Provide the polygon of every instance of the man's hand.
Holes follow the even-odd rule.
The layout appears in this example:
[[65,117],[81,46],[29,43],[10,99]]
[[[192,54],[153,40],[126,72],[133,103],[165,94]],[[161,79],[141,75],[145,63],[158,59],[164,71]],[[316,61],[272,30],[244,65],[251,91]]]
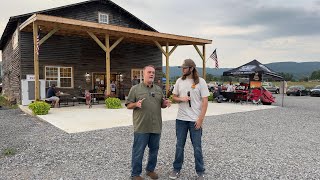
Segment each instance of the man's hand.
[[195,129],[197,130],[201,128],[202,127],[203,119],[198,119],[195,123]]
[[171,105],[171,101],[167,99],[163,99],[162,108],[170,107]]
[[191,100],[190,97],[186,96],[184,97],[179,97],[180,102],[189,102],[187,101]]
[[136,107],[141,108],[143,100],[145,100],[145,98],[142,99],[136,102]]

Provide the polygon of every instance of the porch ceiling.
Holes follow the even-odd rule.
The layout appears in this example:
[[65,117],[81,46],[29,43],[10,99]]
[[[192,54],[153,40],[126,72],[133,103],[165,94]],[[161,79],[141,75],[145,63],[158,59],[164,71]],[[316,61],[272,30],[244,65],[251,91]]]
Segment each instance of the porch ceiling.
[[55,34],[59,35],[68,36],[83,36],[88,37],[87,31],[94,33],[98,37],[104,39],[105,34],[110,34],[111,38],[115,38],[124,37],[124,40],[128,41],[144,43],[150,44],[154,44],[153,40],[154,41],[158,41],[163,47],[169,42],[169,46],[180,45],[200,45],[211,44],[212,40],[203,39],[199,38],[183,36],[171,34],[163,33],[149,31],[123,27],[113,25],[96,23],[65,18],[53,16],[44,15],[40,14],[35,14],[20,25],[20,31],[33,32],[33,22],[34,22],[41,27],[41,32],[49,32],[53,29],[58,27],[60,29]]

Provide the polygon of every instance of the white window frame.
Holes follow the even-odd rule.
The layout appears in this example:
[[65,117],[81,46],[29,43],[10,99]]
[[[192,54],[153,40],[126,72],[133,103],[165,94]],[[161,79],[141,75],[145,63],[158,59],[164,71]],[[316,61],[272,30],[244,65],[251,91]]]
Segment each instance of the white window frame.
[[[74,80],[73,75],[74,77],[73,72],[73,67],[63,66],[45,66],[45,78],[46,82],[50,80],[47,80],[47,68],[58,68],[58,74],[56,87],[67,89],[71,89],[74,88],[74,84],[73,82]],[[60,70],[62,68],[70,68],[71,70],[71,77],[62,77],[65,78],[70,78],[71,80],[71,87],[61,87],[61,83]]]
[[139,71],[139,76],[137,76],[137,80],[138,79],[141,81],[139,82],[143,82],[143,78],[144,80],[143,75],[143,69],[131,69],[131,79],[132,81],[134,77],[134,73],[132,72],[137,71]]
[[[109,24],[109,14],[100,12],[98,12],[98,22],[104,24]],[[106,18],[106,22],[103,18],[103,17]]]

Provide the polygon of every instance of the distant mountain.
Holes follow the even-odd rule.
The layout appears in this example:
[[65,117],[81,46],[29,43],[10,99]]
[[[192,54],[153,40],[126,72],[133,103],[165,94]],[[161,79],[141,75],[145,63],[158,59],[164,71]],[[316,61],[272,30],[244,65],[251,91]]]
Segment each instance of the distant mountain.
[[[318,70],[320,69],[320,62],[299,62],[301,63],[295,62],[276,62],[278,63],[273,63],[265,64],[266,66],[270,68],[276,72],[280,72],[289,73],[294,75],[294,78],[298,78],[306,76],[310,76],[313,71]],[[233,68],[222,68],[218,69],[212,68],[208,68],[207,67],[206,72],[215,76],[220,76],[224,73],[223,72]],[[181,69],[176,66],[172,66],[171,68],[170,66],[170,78],[177,76],[181,76]],[[200,75],[202,75],[202,68],[197,68],[199,71]],[[163,68],[163,72],[167,71],[166,70],[164,65]]]
[[295,62],[277,62],[279,63],[274,63],[266,64],[266,66],[277,72],[283,72],[293,74],[295,78],[303,77],[306,76],[310,76],[312,72],[316,70],[320,70],[320,62],[303,62],[299,63]]

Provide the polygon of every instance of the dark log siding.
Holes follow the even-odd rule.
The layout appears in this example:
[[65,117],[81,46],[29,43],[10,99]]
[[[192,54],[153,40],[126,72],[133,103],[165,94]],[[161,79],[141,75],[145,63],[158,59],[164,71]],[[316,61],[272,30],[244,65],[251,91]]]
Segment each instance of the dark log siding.
[[[105,72],[105,64],[106,54],[96,43],[93,39],[89,38],[75,37],[53,36],[40,46],[39,65],[40,80],[45,78],[44,70],[45,66],[52,65],[73,67],[74,77],[74,88],[70,89],[66,88],[61,90],[72,94],[77,95],[79,85],[84,89],[92,89],[92,83],[86,83],[84,76],[86,72],[92,73],[93,72]],[[121,73],[125,76],[123,81],[125,94],[127,94],[131,86],[131,69],[136,68],[142,68],[147,65],[151,64],[158,68],[156,75],[157,79],[162,77],[162,55],[159,49],[155,46],[146,45],[122,42],[111,52],[111,73]],[[21,63],[22,79],[26,79],[26,74],[33,74],[33,58],[32,33],[22,33],[21,40],[22,44],[21,49]]]
[[133,28],[154,31],[149,27],[147,26],[143,23],[139,21],[134,17],[129,15],[129,14],[115,6],[106,1],[101,0],[100,2],[91,2],[93,3],[84,4],[72,7],[61,9],[49,12],[42,14],[46,14],[54,16],[58,16],[67,18],[80,20],[92,22],[98,22],[98,14],[99,12],[109,14],[109,24],[117,25],[120,26]]
[[12,38],[10,38],[10,39],[7,43],[3,49],[2,53],[3,81],[3,95],[7,97],[10,101],[17,101],[18,103],[21,101],[20,90],[20,77],[21,73],[20,68],[20,49],[19,44],[13,51],[12,44]]

